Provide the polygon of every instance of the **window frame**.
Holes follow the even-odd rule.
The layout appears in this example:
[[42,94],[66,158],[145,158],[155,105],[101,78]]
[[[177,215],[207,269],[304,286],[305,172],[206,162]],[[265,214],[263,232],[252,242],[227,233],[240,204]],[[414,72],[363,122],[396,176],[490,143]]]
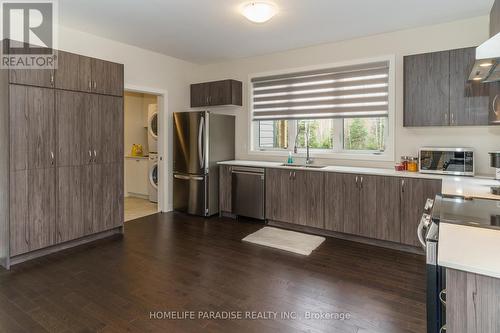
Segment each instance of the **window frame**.
[[[381,57],[360,59],[351,61],[326,64],[296,68],[291,68],[283,70],[250,74],[248,78],[249,103],[248,116],[248,122],[249,127],[248,136],[248,154],[252,156],[287,156],[289,152],[293,152],[296,129],[296,120],[289,120],[288,138],[289,146],[287,149],[275,148],[265,148],[261,149],[258,145],[259,126],[256,126],[256,122],[252,120],[253,100],[252,78],[274,75],[286,74],[303,71],[316,70],[354,65],[359,65],[372,62],[383,61],[389,61],[388,94],[388,110],[387,125],[385,129],[386,135],[386,146],[383,152],[378,151],[344,150],[344,118],[337,118],[333,119],[334,136],[334,149],[310,149],[311,153],[318,158],[334,159],[382,161],[395,161],[394,137],[395,133],[395,55],[386,55]],[[293,156],[300,158],[305,157],[306,153],[306,148],[299,148],[298,153]]]

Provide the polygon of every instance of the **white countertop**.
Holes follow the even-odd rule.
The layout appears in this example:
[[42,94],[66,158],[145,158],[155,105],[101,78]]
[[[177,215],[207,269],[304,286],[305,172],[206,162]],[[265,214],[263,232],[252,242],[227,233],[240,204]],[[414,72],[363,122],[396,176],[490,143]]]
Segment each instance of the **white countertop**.
[[[414,172],[408,172],[396,171],[392,169],[357,167],[337,166],[326,166],[323,168],[308,168],[307,171],[329,172],[350,173],[372,175],[401,177],[427,179],[442,179],[442,194],[447,195],[468,197],[483,198],[495,200],[500,200],[500,196],[491,194],[490,189],[491,186],[500,186],[500,182],[492,178],[480,177],[464,177],[429,174]],[[220,162],[218,164],[226,165],[284,169],[291,170],[305,170],[305,168],[284,166],[282,162],[253,161],[249,160],[232,160]]]
[[489,229],[448,223],[441,223],[439,227],[438,258],[438,264],[445,267],[474,273],[497,278],[500,278],[500,260],[498,256],[500,252],[500,230]]

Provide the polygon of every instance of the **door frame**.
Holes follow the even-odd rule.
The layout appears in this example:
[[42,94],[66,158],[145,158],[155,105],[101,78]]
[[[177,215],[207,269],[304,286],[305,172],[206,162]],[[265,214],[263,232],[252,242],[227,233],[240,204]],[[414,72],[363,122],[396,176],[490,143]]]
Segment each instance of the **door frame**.
[[171,137],[171,117],[168,117],[168,94],[167,90],[150,87],[125,84],[124,92],[130,92],[143,93],[157,96],[158,108],[158,118],[159,122],[158,135],[158,176],[159,180],[158,185],[158,212],[166,212],[172,210],[171,203],[169,206],[168,194],[173,185],[170,175],[171,175],[171,167],[169,162],[171,160],[168,156],[169,152],[167,148]]

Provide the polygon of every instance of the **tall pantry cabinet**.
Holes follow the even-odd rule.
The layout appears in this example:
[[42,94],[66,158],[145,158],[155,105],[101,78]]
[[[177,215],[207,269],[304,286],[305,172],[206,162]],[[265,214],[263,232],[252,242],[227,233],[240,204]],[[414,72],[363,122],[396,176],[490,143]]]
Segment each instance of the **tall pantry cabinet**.
[[60,51],[57,70],[2,70],[0,74],[0,152],[4,158],[0,163],[0,263],[5,266],[87,241],[122,232],[123,220],[123,65]]

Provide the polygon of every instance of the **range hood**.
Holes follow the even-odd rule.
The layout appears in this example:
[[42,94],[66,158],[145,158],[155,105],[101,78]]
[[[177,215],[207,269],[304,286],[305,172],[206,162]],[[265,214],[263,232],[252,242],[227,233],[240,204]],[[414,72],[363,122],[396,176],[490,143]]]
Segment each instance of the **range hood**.
[[476,48],[476,60],[468,80],[480,81],[485,83],[489,82],[500,81],[500,33],[498,33]]

